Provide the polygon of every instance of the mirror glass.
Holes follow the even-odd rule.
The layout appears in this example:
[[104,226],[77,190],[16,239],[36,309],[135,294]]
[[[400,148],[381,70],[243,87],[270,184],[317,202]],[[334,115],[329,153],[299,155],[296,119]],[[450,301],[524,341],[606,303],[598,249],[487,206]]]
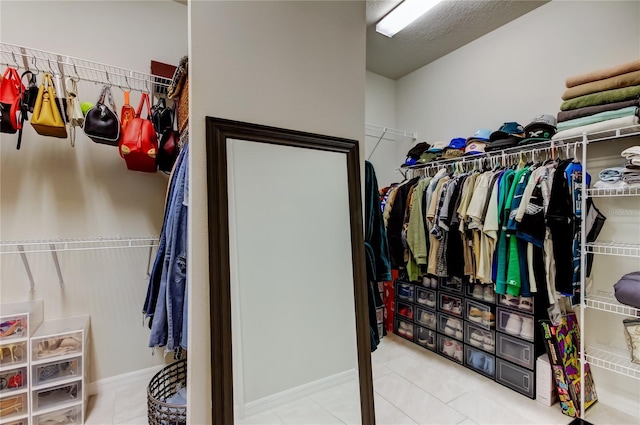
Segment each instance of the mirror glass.
[[229,234],[229,248],[234,411],[235,423],[361,423],[356,329],[347,165],[346,156],[342,153],[226,138],[227,163]]

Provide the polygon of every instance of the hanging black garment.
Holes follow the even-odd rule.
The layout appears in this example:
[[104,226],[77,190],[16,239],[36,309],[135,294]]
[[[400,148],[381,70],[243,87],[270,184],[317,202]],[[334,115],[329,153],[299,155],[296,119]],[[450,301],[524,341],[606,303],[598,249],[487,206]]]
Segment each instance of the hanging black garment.
[[402,227],[404,222],[407,200],[409,194],[411,189],[417,182],[420,179],[417,177],[402,185],[397,189],[397,193],[389,216],[387,227],[387,233],[392,269],[399,269],[405,267],[404,258],[404,247],[402,239]]

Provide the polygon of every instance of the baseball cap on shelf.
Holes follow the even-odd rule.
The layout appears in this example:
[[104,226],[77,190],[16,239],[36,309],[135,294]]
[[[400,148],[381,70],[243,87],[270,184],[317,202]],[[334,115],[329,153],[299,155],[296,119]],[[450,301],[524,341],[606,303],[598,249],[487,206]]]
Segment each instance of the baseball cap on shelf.
[[525,139],[520,142],[520,144],[524,144],[533,143],[541,141],[546,141],[550,140],[557,130],[556,125],[556,118],[552,115],[544,114],[538,116],[530,123],[525,128]]
[[466,139],[466,144],[468,144],[472,142],[473,141],[481,141],[485,142],[489,140],[490,139],[491,131],[487,129],[478,129],[474,134],[474,135]]
[[439,141],[432,143],[431,146],[428,150],[430,152],[442,152],[443,149],[448,146],[448,143],[440,141]]
[[420,157],[417,161],[418,164],[423,164],[427,163],[436,159],[438,155],[436,153],[432,152],[426,151]]
[[450,146],[447,146],[443,151],[442,155],[442,159],[452,159],[460,157],[463,155],[463,151],[461,149],[457,149]]
[[518,145],[518,142],[522,140],[522,138],[517,136],[508,136],[503,138],[493,141],[487,145],[486,150],[487,152],[492,151],[500,150],[510,148]]
[[485,149],[487,145],[487,143],[483,141],[479,140],[472,140],[471,142],[467,144],[464,151],[464,155],[470,156],[471,155],[476,155],[485,153]]
[[506,139],[514,137],[522,139],[525,135],[525,131],[522,125],[516,122],[505,122],[499,129],[490,134],[489,142],[493,142],[499,140]]
[[449,148],[454,149],[462,150],[465,148],[466,144],[466,139],[464,138],[455,138],[450,141],[450,142],[448,146]]
[[407,154],[407,157],[410,157],[416,159],[420,158],[421,154],[428,150],[430,146],[428,143],[424,142],[420,142],[415,145],[416,146],[411,147]]

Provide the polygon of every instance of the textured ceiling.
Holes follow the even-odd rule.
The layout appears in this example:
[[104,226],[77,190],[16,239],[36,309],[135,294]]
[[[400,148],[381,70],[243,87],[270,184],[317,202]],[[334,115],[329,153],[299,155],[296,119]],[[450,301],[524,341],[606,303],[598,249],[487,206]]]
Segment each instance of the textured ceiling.
[[377,1],[367,0],[366,12],[367,16],[367,70],[394,80],[402,77],[513,20],[546,3],[548,1],[506,0],[448,0],[439,4],[403,30],[390,39],[374,31],[376,23],[397,5],[402,0],[391,0]]

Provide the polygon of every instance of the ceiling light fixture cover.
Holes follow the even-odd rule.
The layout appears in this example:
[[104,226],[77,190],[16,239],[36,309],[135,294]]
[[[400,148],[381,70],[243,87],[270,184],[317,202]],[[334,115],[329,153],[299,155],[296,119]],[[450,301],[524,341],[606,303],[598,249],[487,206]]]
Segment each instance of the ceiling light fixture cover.
[[413,22],[429,10],[442,1],[443,0],[405,0],[382,19],[376,26],[376,31],[388,37],[392,37],[407,26]]

